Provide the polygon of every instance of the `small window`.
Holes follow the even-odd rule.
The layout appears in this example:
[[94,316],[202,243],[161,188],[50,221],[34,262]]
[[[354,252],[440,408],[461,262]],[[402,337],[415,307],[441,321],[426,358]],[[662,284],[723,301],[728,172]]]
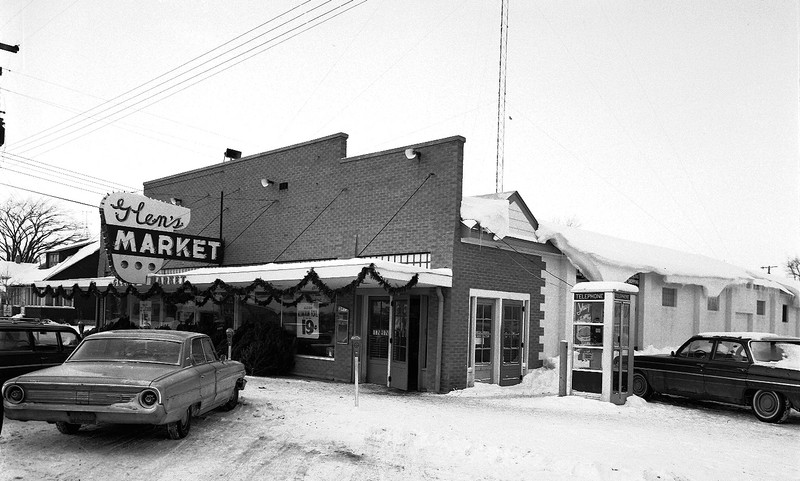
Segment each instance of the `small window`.
[[782,322],[784,323],[788,323],[788,305],[784,304],[782,306]]
[[707,310],[712,311],[719,311],[719,296],[714,296],[716,297],[708,297],[707,306]]
[[73,332],[67,332],[65,331],[60,333],[63,348],[71,350],[78,345],[79,341],[78,335]]
[[677,357],[701,359],[708,359],[712,350],[713,343],[711,340],[703,339],[696,339],[687,345],[677,353]]
[[25,331],[18,330],[14,331],[0,331],[0,351],[31,351],[32,347],[29,342],[28,333]]
[[734,341],[720,341],[717,345],[713,360],[718,361],[747,362],[747,355],[743,345],[741,343]]
[[217,361],[217,357],[212,344],[211,340],[208,338],[202,338],[202,344],[204,351],[205,358],[207,362],[212,362]]
[[662,290],[662,306],[671,307],[677,307],[677,289],[664,287]]
[[56,331],[37,331],[32,333],[33,334],[35,349],[38,351],[59,351],[59,343]]
[[206,361],[202,345],[202,338],[196,338],[192,340],[192,363],[195,365],[204,364]]
[[764,315],[765,313],[765,301],[758,300],[756,303],[756,314],[759,315]]

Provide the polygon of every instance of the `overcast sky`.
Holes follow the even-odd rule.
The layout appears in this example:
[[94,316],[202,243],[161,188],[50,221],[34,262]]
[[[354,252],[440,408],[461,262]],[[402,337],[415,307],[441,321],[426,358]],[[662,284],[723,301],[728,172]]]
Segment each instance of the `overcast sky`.
[[[62,204],[96,229],[101,195],[124,186],[139,190],[143,181],[221,162],[226,147],[253,154],[341,132],[349,134],[348,154],[358,155],[456,135],[465,136],[465,195],[495,192],[501,0],[447,1],[409,0],[211,1],[1,0],[0,5],[0,42],[21,47],[18,54],[0,51],[0,110],[5,111],[6,141],[0,161],[2,183],[81,202]],[[507,61],[504,191],[518,190],[535,216],[543,220],[577,219],[583,229],[711,256],[745,267],[783,265],[789,256],[800,255],[800,169],[798,165],[798,7],[796,1],[510,1]],[[36,195],[0,184],[0,198]]]

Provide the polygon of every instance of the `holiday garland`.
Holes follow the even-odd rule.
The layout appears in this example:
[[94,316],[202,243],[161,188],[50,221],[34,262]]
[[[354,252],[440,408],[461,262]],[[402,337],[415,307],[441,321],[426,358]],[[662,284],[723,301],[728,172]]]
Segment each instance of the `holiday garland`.
[[[310,294],[301,291],[309,284],[313,285],[318,291],[329,299],[334,299],[337,295],[351,293],[364,282],[368,276],[377,282],[384,290],[393,295],[401,294],[414,287],[418,282],[419,275],[415,274],[406,285],[395,287],[380,275],[373,263],[362,269],[353,281],[342,287],[333,290],[323,282],[313,268],[294,286],[284,289],[280,289],[257,277],[248,287],[236,287],[217,278],[208,288],[202,290],[194,286],[188,281],[183,282],[174,292],[166,292],[160,283],[154,283],[145,291],[140,291],[135,285],[128,285],[122,289],[110,283],[103,291],[93,282],[84,290],[76,283],[70,288],[47,286],[41,289],[32,283],[33,293],[41,298],[49,295],[71,300],[78,295],[85,299],[94,296],[104,298],[110,295],[119,298],[130,295],[140,300],[146,300],[159,295],[166,303],[175,304],[193,301],[199,306],[203,306],[210,300],[216,304],[224,304],[236,295],[245,301],[252,300],[256,305],[265,306],[275,301],[279,302],[285,307],[294,307],[301,301],[312,302]],[[285,298],[294,299],[290,302],[283,302]],[[266,294],[266,299],[258,299]]]

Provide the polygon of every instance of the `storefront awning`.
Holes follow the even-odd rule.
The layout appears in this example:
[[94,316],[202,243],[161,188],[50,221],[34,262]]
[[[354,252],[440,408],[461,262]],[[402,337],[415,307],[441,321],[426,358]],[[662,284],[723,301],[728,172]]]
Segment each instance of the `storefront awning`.
[[[307,275],[312,269],[327,286],[334,289],[350,284],[360,273],[363,269],[373,265],[382,278],[393,285],[401,286],[409,282],[414,275],[418,275],[417,287],[452,287],[452,270],[447,268],[431,269],[370,258],[353,258],[321,261],[314,261],[229,267],[216,267],[202,268],[177,274],[158,274],[149,276],[150,282],[157,282],[163,285],[172,284],[180,284],[186,281],[197,287],[207,287],[218,279],[230,285],[245,286],[252,284],[257,278],[265,281],[277,288],[287,288],[295,285]],[[378,282],[368,276],[360,287],[364,288],[379,287]]]

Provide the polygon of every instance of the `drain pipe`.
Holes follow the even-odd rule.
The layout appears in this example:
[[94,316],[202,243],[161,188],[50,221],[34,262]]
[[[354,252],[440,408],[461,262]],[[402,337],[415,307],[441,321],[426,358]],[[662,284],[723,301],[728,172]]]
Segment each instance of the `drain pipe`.
[[437,332],[436,361],[435,372],[435,392],[439,393],[441,388],[441,377],[442,355],[442,351],[443,343],[442,339],[443,331],[444,305],[444,298],[441,287],[437,286],[436,290],[438,301]]

